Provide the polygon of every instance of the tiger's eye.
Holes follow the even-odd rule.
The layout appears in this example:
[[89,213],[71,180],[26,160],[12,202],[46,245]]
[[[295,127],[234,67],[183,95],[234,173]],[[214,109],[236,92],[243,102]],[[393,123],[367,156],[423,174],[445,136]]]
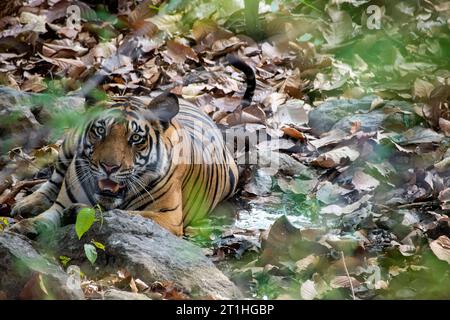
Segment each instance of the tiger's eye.
[[133,134],[131,137],[131,141],[135,143],[139,142],[142,138],[141,137],[139,134]]
[[97,132],[100,136],[101,135],[105,134],[105,128],[104,127],[101,127],[97,128]]

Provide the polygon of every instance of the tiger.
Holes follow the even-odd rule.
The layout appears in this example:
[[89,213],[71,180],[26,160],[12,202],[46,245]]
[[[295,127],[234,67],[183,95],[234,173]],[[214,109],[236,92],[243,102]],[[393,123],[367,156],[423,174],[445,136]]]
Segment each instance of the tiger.
[[[186,226],[205,217],[221,202],[234,194],[238,180],[238,168],[231,152],[225,143],[223,135],[213,120],[197,106],[169,92],[163,92],[147,103],[139,97],[121,97],[114,100],[112,105],[86,124],[82,129],[69,131],[64,138],[51,178],[34,192],[18,201],[12,209],[12,216],[30,217],[21,220],[12,226],[12,230],[32,238],[44,233],[50,233],[60,227],[66,211],[74,206],[100,206],[103,210],[121,209],[132,215],[140,215],[150,219],[177,236],[182,236]],[[255,88],[255,74],[250,66],[236,56],[227,56],[229,63],[246,75],[246,89],[240,106],[250,105]]]

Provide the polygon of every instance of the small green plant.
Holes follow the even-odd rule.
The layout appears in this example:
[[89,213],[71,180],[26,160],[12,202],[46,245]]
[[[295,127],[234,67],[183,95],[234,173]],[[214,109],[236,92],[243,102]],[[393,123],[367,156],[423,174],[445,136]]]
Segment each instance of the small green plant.
[[8,219],[4,217],[0,217],[0,231],[3,231],[9,224],[8,220],[6,220]]
[[[103,219],[102,210],[98,203],[95,207],[91,208],[84,208],[79,211],[77,215],[75,226],[75,231],[80,241],[83,236],[92,226],[95,222],[100,221],[101,225],[103,224]],[[105,245],[92,239],[91,239],[90,243],[85,244],[84,247],[85,254],[87,258],[91,263],[91,264],[95,264],[97,257],[97,248],[105,251]],[[100,219],[97,219],[96,216],[97,210],[100,214]]]
[[222,233],[224,229],[215,219],[208,218],[197,221],[189,226],[186,233],[189,240],[198,245],[205,248],[212,246],[213,242],[219,238]]
[[81,237],[91,228],[94,223],[96,219],[96,217],[95,219],[96,213],[94,208],[82,208],[78,213],[75,226],[75,230],[79,240],[81,240]]
[[62,267],[67,267],[68,264],[71,260],[72,259],[66,256],[59,256],[59,259],[61,263],[64,266]]

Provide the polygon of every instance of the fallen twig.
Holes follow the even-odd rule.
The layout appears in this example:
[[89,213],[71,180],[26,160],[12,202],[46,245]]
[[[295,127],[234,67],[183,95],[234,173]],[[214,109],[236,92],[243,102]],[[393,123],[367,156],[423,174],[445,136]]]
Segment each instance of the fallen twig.
[[0,196],[8,189],[12,186],[13,182],[10,176],[3,180],[5,181],[0,182]]
[[399,209],[405,209],[410,208],[419,207],[427,205],[439,205],[439,201],[433,200],[429,201],[419,202],[405,204],[397,206],[396,208]]
[[353,286],[352,279],[349,274],[349,272],[346,265],[344,253],[345,252],[341,251],[341,255],[345,271],[346,271],[346,274],[349,280],[351,290],[352,294],[353,300],[356,300],[356,298]]
[[22,189],[32,187],[39,184],[43,183],[47,181],[47,179],[38,179],[36,180],[20,181],[15,184],[10,192],[4,195],[0,196],[0,204],[3,203],[7,203],[14,199],[15,197]]

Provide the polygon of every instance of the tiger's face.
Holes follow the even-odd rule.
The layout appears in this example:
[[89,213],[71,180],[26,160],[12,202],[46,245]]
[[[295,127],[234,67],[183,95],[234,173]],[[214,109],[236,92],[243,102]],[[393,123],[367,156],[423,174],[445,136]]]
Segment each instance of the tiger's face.
[[107,110],[96,119],[90,123],[84,135],[81,160],[85,169],[89,168],[90,179],[86,179],[95,201],[106,209],[111,209],[120,207],[126,199],[133,195],[142,193],[151,179],[157,178],[167,164],[164,158],[164,151],[161,144],[161,137],[170,121],[178,112],[179,108],[176,96],[169,94],[163,94],[153,100],[149,106],[141,108],[133,105],[120,105]]

